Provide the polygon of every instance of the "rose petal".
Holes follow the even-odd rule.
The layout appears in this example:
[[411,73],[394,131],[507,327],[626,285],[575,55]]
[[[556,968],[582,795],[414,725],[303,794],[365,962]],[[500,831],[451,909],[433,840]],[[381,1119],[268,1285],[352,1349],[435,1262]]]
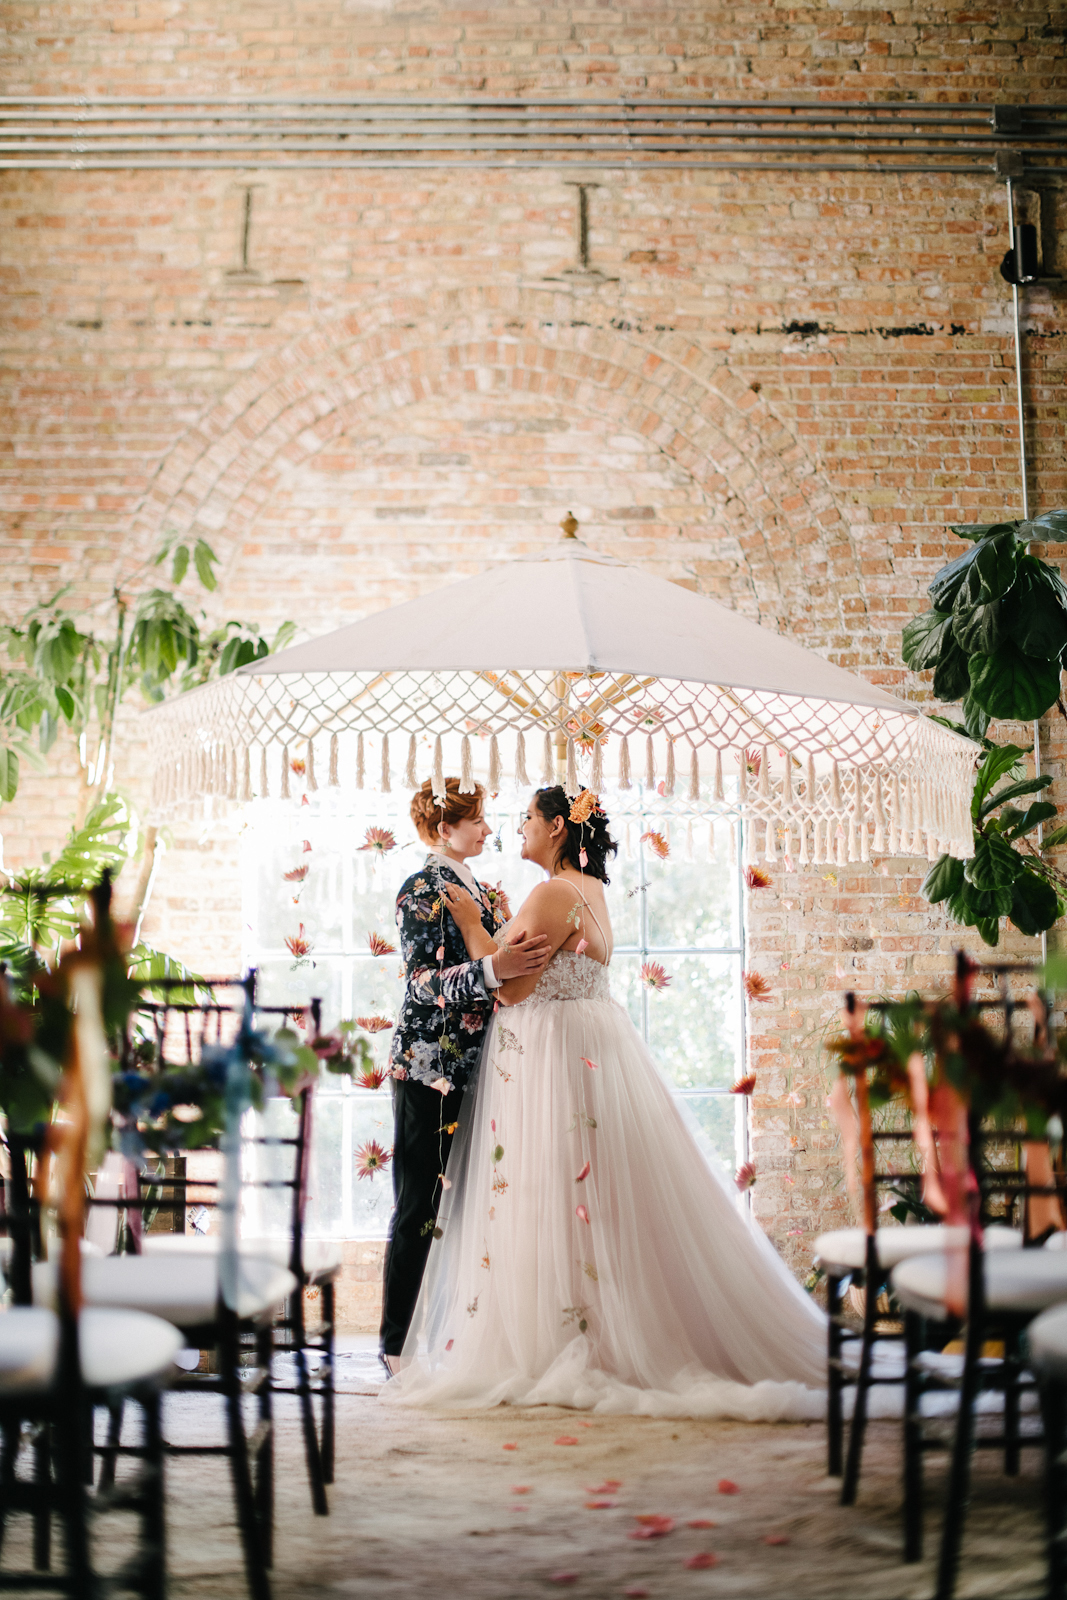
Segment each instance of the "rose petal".
[[780,1546],[787,1545],[790,1541],[789,1536],[782,1534],[766,1535],[763,1541],[767,1546]]
[[712,1520],[703,1518],[689,1520],[686,1525],[690,1528],[697,1529],[708,1529],[716,1527],[717,1523]]
[[512,1505],[509,1509],[513,1512],[528,1512],[529,1509],[527,1505],[518,1504],[516,1505]]
[[623,1592],[624,1596],[629,1600],[646,1600],[650,1593],[649,1589],[641,1585],[629,1585]]
[[579,855],[580,864],[583,869],[588,865],[588,859],[587,852],[584,848],[580,850]]
[[513,1495],[525,1495],[531,1492],[531,1486],[525,1485],[520,1486],[512,1486],[509,1491]]
[[672,1517],[661,1514],[636,1514],[635,1519],[639,1524],[661,1528],[665,1532],[673,1531],[675,1525]]
[[454,1343],[454,1339],[450,1339],[447,1343],[445,1347],[446,1353],[451,1351],[453,1347]]
[[590,1161],[586,1161],[575,1179],[576,1184],[584,1181],[589,1174],[591,1169]]
[[513,1451],[518,1450],[518,1445],[515,1443],[504,1443],[502,1447],[504,1450]]
[[578,1425],[588,1429],[592,1428],[596,1425],[589,1421],[581,1420]]
[[590,1225],[590,1217],[587,1208],[583,1205],[578,1205],[575,1212],[577,1217],[588,1225]]
[[549,1576],[549,1581],[556,1584],[565,1585],[573,1583],[577,1581],[580,1575],[576,1572],[570,1571],[560,1571]]
[[621,1480],[604,1480],[606,1481],[597,1487],[587,1486],[585,1492],[591,1496],[615,1495],[622,1486]]
[[573,1446],[577,1445],[579,1441],[576,1437],[568,1436],[561,1436],[554,1440],[555,1445],[564,1446]]
[[588,941],[584,938],[582,938],[575,948],[575,953],[578,954],[584,953],[588,948]]
[[598,1064],[588,1058],[583,1056],[581,1059],[588,1068],[592,1070],[599,1070]]
[[439,962],[443,961],[445,953],[444,945],[442,944],[437,949],[435,959]]
[[700,1570],[711,1568],[718,1564],[718,1556],[712,1552],[699,1552],[685,1560],[683,1564],[687,1569]]
[[584,1503],[585,1509],[595,1510],[604,1509],[610,1509],[614,1508],[615,1502],[612,1500],[601,1499],[599,1500],[591,1500]]
[[738,1485],[731,1480],[725,1478],[718,1481],[717,1489],[720,1494],[736,1494],[740,1492]]

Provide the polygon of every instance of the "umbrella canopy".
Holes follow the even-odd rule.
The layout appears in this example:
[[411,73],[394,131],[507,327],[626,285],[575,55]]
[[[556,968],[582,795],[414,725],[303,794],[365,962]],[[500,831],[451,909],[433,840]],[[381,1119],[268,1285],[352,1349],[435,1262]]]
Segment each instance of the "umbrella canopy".
[[156,803],[164,808],[205,793],[245,800],[275,792],[286,796],[292,760],[303,760],[309,788],[328,762],[328,783],[392,789],[394,755],[404,760],[403,782],[411,788],[428,775],[439,788],[446,770],[459,770],[465,789],[480,776],[496,791],[508,777],[526,787],[532,770],[543,782],[627,790],[637,783],[702,810],[735,808],[760,827],[764,855],[797,860],[856,860],[875,852],[971,854],[970,797],[975,747],[903,702],[707,598],[611,559],[568,536],[547,555],[508,563],[259,661],[149,712],[156,760]]

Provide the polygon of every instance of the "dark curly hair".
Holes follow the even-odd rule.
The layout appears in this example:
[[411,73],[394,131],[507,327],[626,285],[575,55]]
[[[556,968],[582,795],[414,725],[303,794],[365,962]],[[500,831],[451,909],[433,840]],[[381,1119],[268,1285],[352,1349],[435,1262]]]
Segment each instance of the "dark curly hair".
[[[599,880],[606,885],[610,882],[606,870],[607,857],[617,855],[619,845],[609,832],[607,816],[598,808],[581,824],[570,821],[571,800],[561,785],[536,790],[533,800],[542,818],[550,824],[558,815],[566,821],[560,857],[560,862]],[[588,860],[582,868],[579,852],[584,848]]]

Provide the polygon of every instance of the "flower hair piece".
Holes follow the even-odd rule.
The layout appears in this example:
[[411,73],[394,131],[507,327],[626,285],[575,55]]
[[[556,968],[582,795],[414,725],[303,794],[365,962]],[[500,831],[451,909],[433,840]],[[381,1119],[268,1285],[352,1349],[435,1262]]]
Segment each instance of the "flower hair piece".
[[584,824],[595,811],[599,810],[599,797],[595,792],[588,789],[582,789],[572,802],[569,811],[569,821],[576,824]]

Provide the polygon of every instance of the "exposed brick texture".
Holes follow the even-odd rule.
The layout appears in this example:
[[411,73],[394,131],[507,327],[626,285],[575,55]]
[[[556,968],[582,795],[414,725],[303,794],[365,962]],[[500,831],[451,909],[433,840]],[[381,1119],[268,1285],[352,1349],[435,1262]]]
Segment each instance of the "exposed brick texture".
[[[591,544],[729,603],[900,694],[930,695],[899,663],[899,632],[953,543],[945,523],[1018,513],[1020,493],[1009,294],[996,269],[1007,243],[1004,187],[976,177],[670,173],[637,177],[606,170],[590,200],[592,261],[610,280],[594,292],[551,282],[573,259],[575,193],[560,173],[6,173],[0,183],[0,284],[4,297],[0,547],[8,615],[67,581],[87,606],[133,575],[170,529],[201,531],[221,554],[224,578],[212,615],[298,620],[310,635],[558,538],[558,518],[571,506]],[[841,4],[409,5],[57,0],[5,9],[4,86],[6,93],[619,94],[805,95],[1062,102],[1067,94],[1067,5],[930,3],[882,8]],[[750,906],[751,963],[773,981],[773,1001],[752,1016],[757,1213],[798,1268],[812,1231],[846,1211],[837,1147],[823,1107],[827,1069],[818,1041],[843,986],[893,993],[940,979],[959,936],[918,896],[923,864],[892,861],[777,878]],[[199,967],[232,967],[241,947],[234,831],[175,826],[145,932]],[[1024,322],[1035,506],[1064,505],[1062,300],[1043,290],[1028,294]],[[59,752],[49,779],[31,776],[0,818],[8,866],[30,861],[61,838],[77,784],[76,758]],[[135,793],[143,789],[138,728],[127,718],[119,771]],[[1063,795],[1064,728],[1057,718],[1045,729],[1045,761]],[[254,185],[250,272],[239,272],[243,190]],[[1065,202],[1050,191],[1047,216],[1062,225]]]

